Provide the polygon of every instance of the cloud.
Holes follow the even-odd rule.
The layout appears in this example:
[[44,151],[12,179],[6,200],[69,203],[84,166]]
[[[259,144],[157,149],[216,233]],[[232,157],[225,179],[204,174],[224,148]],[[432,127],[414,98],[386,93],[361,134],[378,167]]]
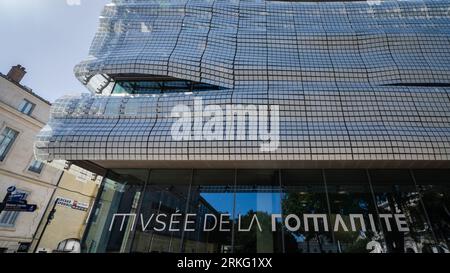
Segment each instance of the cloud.
[[66,0],[67,5],[72,6],[80,6],[81,4],[81,0]]

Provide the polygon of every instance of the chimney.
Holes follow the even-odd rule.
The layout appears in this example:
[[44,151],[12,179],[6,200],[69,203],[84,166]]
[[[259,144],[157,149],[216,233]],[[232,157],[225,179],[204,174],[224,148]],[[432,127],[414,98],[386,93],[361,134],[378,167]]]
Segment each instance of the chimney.
[[26,73],[26,72],[25,68],[20,65],[15,65],[17,66],[13,66],[8,73],[7,76],[10,80],[16,83],[20,83]]

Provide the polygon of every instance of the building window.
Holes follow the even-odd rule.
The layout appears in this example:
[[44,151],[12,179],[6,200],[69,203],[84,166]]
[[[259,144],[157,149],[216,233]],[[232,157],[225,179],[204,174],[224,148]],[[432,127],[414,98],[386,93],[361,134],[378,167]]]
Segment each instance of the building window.
[[80,253],[81,248],[80,241],[77,239],[67,239],[63,241],[62,241],[58,244],[57,249],[53,252],[62,253]]
[[[14,227],[15,225],[15,223],[20,212],[16,211],[2,211],[0,214],[0,226],[7,227]],[[26,199],[28,194],[18,190],[16,190],[15,194],[21,193],[25,193],[24,200]]]
[[5,158],[10,149],[18,134],[18,132],[10,128],[6,127],[0,136],[0,161],[3,161]]
[[18,108],[19,111],[27,115],[31,115],[32,112],[35,106],[35,104],[34,104],[29,101],[25,99],[21,102],[21,103]]
[[28,170],[32,172],[38,173],[38,175],[42,171],[44,164],[43,162],[39,160],[33,159],[30,165],[29,166]]
[[177,79],[167,79],[160,81],[117,81],[113,90],[112,94],[151,94],[172,93],[193,92],[202,91],[221,90],[226,88],[209,84]]

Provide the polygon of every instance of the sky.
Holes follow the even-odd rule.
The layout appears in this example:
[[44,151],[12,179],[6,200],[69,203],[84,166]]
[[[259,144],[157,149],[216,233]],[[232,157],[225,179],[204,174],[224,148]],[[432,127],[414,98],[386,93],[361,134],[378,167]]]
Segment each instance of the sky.
[[[250,210],[262,212],[265,212],[269,214],[276,214],[281,212],[281,208],[280,193],[276,192],[256,192],[258,193],[253,192],[249,193],[243,192],[238,192],[236,195],[236,202],[235,215],[240,215],[238,214],[245,215]],[[216,210],[221,213],[233,214],[233,193],[229,192],[224,192],[222,193],[202,193],[201,196]]]
[[66,94],[81,93],[89,92],[75,77],[73,71],[74,66],[87,57],[90,46],[98,25],[98,19],[105,4],[110,3],[110,0],[0,0],[0,73],[7,74],[12,65],[20,64],[26,68],[27,73],[21,83],[31,88],[35,93],[52,102]]

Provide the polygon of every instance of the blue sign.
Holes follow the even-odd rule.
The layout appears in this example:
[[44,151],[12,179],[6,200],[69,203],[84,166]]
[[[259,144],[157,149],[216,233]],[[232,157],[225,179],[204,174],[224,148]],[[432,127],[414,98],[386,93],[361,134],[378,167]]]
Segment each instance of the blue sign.
[[16,211],[29,212],[33,212],[37,209],[37,205],[23,204],[6,204],[5,211]]
[[37,209],[37,205],[33,204],[28,204],[26,200],[26,193],[13,193],[17,190],[15,186],[11,186],[7,188],[7,194],[5,197],[4,202],[0,203],[0,212],[4,210],[5,211],[14,211],[29,212],[33,212]]
[[10,204],[18,204],[18,203],[22,204],[26,204],[28,202],[24,199],[27,197],[26,193],[20,192],[22,193],[16,193],[9,196],[7,203]]

